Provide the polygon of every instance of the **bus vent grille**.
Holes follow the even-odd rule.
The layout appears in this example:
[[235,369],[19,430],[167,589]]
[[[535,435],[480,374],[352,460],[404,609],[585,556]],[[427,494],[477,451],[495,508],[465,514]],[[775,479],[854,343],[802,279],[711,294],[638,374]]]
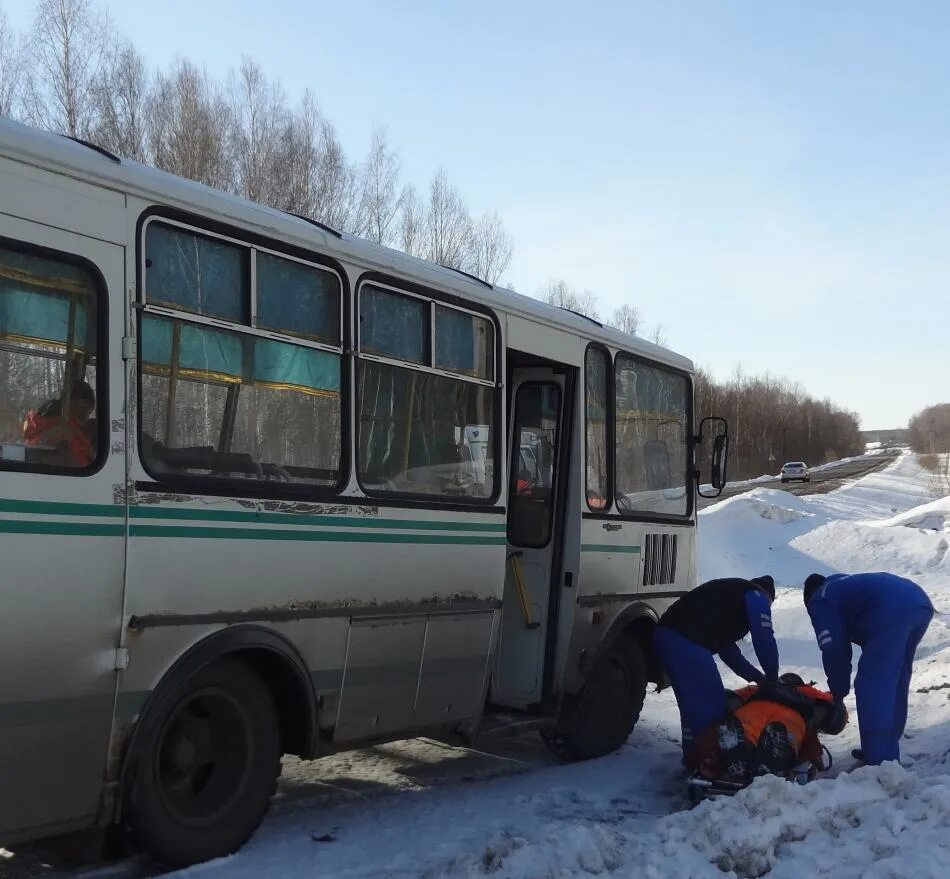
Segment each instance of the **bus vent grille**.
[[677,551],[678,536],[674,534],[662,533],[664,534],[646,534],[644,540],[642,585],[651,586],[675,583],[676,577]]

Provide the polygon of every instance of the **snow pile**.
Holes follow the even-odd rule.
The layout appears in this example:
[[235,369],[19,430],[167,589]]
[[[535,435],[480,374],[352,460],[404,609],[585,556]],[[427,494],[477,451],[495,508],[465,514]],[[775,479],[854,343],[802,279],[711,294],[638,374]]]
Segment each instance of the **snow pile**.
[[779,585],[801,585],[807,574],[883,570],[915,578],[944,563],[947,551],[944,523],[950,518],[950,499],[932,501],[930,474],[911,456],[900,456],[888,469],[867,476],[853,484],[825,495],[797,496],[780,490],[759,488],[709,507],[699,513],[700,580],[733,575],[750,577],[769,572]]
[[775,879],[828,876],[844,879],[864,877],[945,877],[950,869],[950,775],[925,779],[894,764],[863,768],[833,780],[821,780],[803,787],[772,776],[761,779],[733,799],[705,802],[692,811],[682,812],[657,822],[656,850],[650,845],[643,852],[646,862],[642,875],[651,877],[706,876],[771,877]]

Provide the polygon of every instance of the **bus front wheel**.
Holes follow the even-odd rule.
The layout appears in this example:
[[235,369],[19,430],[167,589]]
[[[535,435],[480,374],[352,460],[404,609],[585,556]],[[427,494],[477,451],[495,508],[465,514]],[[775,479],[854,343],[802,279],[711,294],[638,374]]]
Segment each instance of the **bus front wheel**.
[[645,698],[647,683],[647,668],[642,652],[632,637],[620,637],[599,659],[590,673],[571,718],[566,727],[542,732],[542,737],[550,749],[563,759],[575,761],[603,756],[619,749],[630,735],[638,719]]
[[281,750],[279,721],[272,697],[255,669],[238,660],[225,658],[207,666],[159,695],[159,701],[148,714],[130,772],[125,817],[135,845],[170,866],[184,866],[235,852],[253,833],[265,815],[279,775]]

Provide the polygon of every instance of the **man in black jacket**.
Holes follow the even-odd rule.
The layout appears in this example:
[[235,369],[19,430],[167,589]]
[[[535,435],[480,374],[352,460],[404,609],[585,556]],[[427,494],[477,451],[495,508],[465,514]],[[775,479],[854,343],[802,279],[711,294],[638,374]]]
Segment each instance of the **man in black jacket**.
[[[718,655],[728,667],[745,680],[762,685],[774,684],[778,677],[778,653],[772,628],[771,605],[776,595],[773,578],[766,575],[752,579],[726,578],[707,581],[674,602],[661,617],[654,636],[655,649],[668,675],[676,697],[681,717],[684,760],[696,735],[722,719],[726,711],[725,689],[713,655]],[[764,671],[759,671],[743,657],[737,642],[751,632],[756,655]]]

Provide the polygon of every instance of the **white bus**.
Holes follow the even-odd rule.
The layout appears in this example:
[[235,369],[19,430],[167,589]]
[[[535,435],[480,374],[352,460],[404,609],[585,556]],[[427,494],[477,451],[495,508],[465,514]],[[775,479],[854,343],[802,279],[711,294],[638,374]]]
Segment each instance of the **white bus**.
[[[233,851],[251,835],[265,813],[285,753],[308,758],[363,744],[424,734],[472,741],[478,734],[536,727],[559,753],[578,760],[618,749],[637,721],[648,682],[663,677],[651,650],[651,630],[669,601],[695,585],[697,459],[704,426],[693,424],[691,361],[663,348],[459,273],[116,157],[88,144],[0,122],[0,845],[92,828],[120,827],[138,846],[171,865],[187,864]],[[725,423],[707,430],[704,479],[719,488],[724,480]]]

